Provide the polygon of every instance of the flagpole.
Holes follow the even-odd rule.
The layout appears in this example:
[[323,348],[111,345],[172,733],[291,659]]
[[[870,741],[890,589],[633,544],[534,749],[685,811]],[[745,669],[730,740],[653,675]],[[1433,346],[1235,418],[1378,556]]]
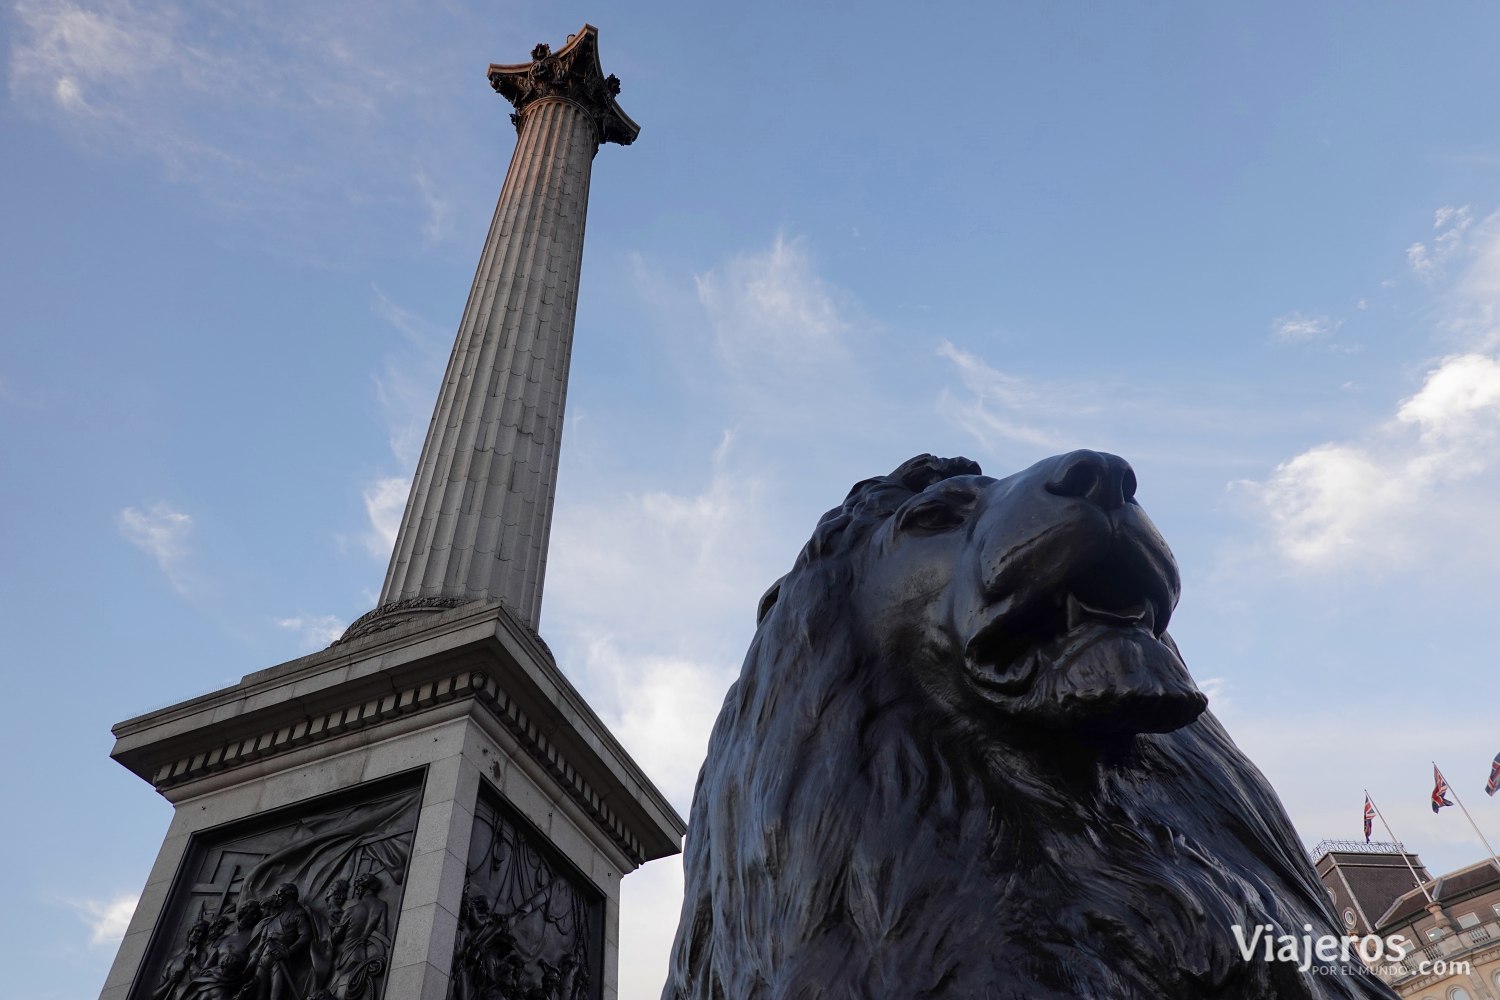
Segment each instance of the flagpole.
[[1451,784],[1446,782],[1446,778],[1442,774],[1434,760],[1433,764],[1435,772],[1441,777],[1449,793],[1460,808],[1476,834],[1487,849],[1491,862],[1500,870],[1500,858],[1497,858],[1495,851],[1472,818]]
[[1417,887],[1421,889],[1429,904],[1433,903],[1434,899],[1423,881],[1418,875],[1401,841],[1394,834],[1377,805],[1374,804],[1373,799],[1366,789],[1366,796],[1397,848],[1413,877]]

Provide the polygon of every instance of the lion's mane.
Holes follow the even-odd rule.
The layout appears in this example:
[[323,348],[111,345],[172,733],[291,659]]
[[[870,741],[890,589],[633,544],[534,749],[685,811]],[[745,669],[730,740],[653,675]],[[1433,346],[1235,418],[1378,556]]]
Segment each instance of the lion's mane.
[[1173,733],[1141,735],[1108,753],[1080,750],[1062,739],[1042,753],[1010,746],[982,723],[944,708],[863,632],[849,602],[871,533],[908,497],[945,477],[980,473],[968,460],[920,456],[888,475],[860,483],[820,523],[791,570],[763,600],[760,626],[716,722],[695,793],[684,857],[686,893],[663,1000],[756,1000],[802,997],[1166,998],[1393,997],[1371,974],[1302,976],[1291,963],[1243,960],[1230,928],[1274,924],[1277,934],[1339,934],[1326,896],[1273,790],[1210,714]]

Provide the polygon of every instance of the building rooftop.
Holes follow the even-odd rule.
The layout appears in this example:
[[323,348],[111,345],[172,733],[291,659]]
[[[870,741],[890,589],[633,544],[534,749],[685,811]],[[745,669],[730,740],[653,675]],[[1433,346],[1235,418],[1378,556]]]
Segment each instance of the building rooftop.
[[[1449,903],[1488,889],[1500,888],[1500,867],[1489,858],[1441,876],[1427,884],[1426,889],[1438,903]],[[1428,901],[1422,889],[1418,887],[1411,889],[1395,899],[1376,921],[1377,927],[1384,928],[1413,918],[1424,912]]]

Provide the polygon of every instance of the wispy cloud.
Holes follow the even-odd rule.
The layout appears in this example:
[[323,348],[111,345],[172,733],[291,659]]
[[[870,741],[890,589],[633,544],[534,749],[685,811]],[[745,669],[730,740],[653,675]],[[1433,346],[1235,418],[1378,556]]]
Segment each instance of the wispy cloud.
[[[610,482],[560,501],[548,570],[548,595],[544,615],[562,661],[611,730],[684,816],[687,812],[712,725],[753,631],[755,604],[763,590],[788,567],[796,552],[784,527],[769,521],[766,484],[758,475],[736,469],[734,435],[726,434],[699,489],[627,491]],[[681,861],[671,858],[650,864],[621,884],[633,918],[621,925],[621,994],[644,995],[665,980],[667,958],[681,903]]]
[[1275,319],[1272,324],[1272,336],[1275,341],[1286,343],[1295,343],[1304,342],[1322,337],[1334,330],[1338,325],[1325,316],[1306,315],[1300,312],[1294,312]]
[[[750,622],[759,593],[788,566],[796,551],[768,550],[767,542],[781,535],[768,516],[767,484],[758,473],[739,470],[733,460],[733,435],[727,433],[713,456],[707,482],[697,491],[646,490],[628,491],[607,483],[586,494],[560,498],[549,558],[548,607],[558,609],[569,631],[592,639],[609,635],[630,646],[697,659],[723,650],[724,633],[749,635],[732,626]],[[672,594],[670,602],[645,595]]]
[[411,488],[411,479],[406,477],[384,477],[376,480],[365,487],[362,495],[368,522],[368,529],[363,538],[365,546],[372,556],[381,559],[389,558],[395,544],[405,506]]
[[346,622],[336,616],[330,615],[313,616],[299,615],[291,617],[276,619],[275,624],[279,627],[296,633],[301,647],[308,651],[325,648],[340,637],[347,626]]
[[1468,205],[1460,207],[1446,206],[1435,210],[1433,226],[1434,235],[1426,242],[1415,242],[1409,246],[1406,253],[1409,266],[1418,277],[1430,284],[1444,277],[1447,262],[1463,248],[1464,236],[1474,222]]
[[727,690],[738,671],[728,663],[701,662],[683,657],[628,653],[611,637],[597,637],[587,646],[587,670],[590,676],[617,678],[628,691],[614,704],[606,719],[612,731],[680,812],[686,816],[699,769],[705,755],[709,734]]
[[724,265],[695,278],[698,299],[709,320],[720,361],[730,375],[752,382],[791,379],[800,384],[824,378],[849,364],[851,323],[843,315],[836,290],[821,278],[803,242],[779,235],[767,251],[737,256]]
[[[373,288],[372,313],[402,335],[402,344],[387,355],[380,371],[373,376],[374,388],[387,428],[391,454],[401,470],[415,469],[431,417],[435,387],[439,387],[451,332],[394,302],[378,288]],[[368,525],[361,538],[365,547],[376,559],[388,559],[394,545],[412,482],[408,475],[379,475],[367,482],[361,491]]]
[[86,5],[65,0],[25,0],[14,7],[22,30],[13,38],[10,83],[14,95],[48,103],[64,113],[82,115],[108,114],[109,90],[136,87],[154,74],[168,70],[175,62],[180,68],[193,60],[195,53],[173,40],[174,19],[169,9],[143,10],[126,3]]
[[185,561],[189,552],[188,539],[194,525],[190,515],[173,509],[165,502],[159,502],[148,508],[130,507],[121,510],[116,518],[117,527],[124,538],[153,558],[172,586],[179,594],[186,596],[191,592],[190,582],[186,574]]
[[441,194],[436,183],[432,180],[425,169],[419,169],[412,177],[427,210],[427,218],[423,228],[423,235],[429,243],[441,242],[453,232],[453,207],[450,201]]
[[403,335],[404,345],[385,357],[381,371],[374,376],[375,391],[387,425],[392,453],[404,469],[416,465],[432,412],[435,390],[440,384],[452,332],[393,302],[378,288],[374,288],[371,309],[375,316]]
[[941,393],[938,405],[940,412],[992,450],[1000,450],[1009,442],[1046,450],[1065,447],[1066,435],[1057,422],[1060,407],[1075,416],[1093,409],[1077,399],[1077,394],[1059,387],[1046,387],[994,368],[977,356],[945,340],[939,345],[938,354],[953,364],[971,397],[962,400],[947,390]]
[[[157,160],[171,180],[190,184],[218,205],[251,215],[308,211],[373,199],[401,202],[423,211],[434,239],[445,236],[426,174],[412,167],[412,136],[375,128],[392,104],[421,100],[433,75],[448,72],[440,52],[409,44],[410,26],[399,20],[405,13],[341,0],[315,5],[184,5],[162,0],[22,0],[16,5],[8,78],[11,99],[24,113],[55,125],[101,155],[128,154]],[[358,173],[339,170],[351,147],[365,150]],[[436,118],[429,109],[417,122]]]
[[89,943],[92,947],[103,948],[116,946],[125,934],[138,902],[138,894],[118,893],[106,899],[65,900],[84,920],[89,930]]
[[1196,679],[1197,686],[1208,697],[1210,708],[1217,714],[1222,714],[1232,708],[1232,701],[1229,695],[1233,684],[1226,678],[1217,676]]

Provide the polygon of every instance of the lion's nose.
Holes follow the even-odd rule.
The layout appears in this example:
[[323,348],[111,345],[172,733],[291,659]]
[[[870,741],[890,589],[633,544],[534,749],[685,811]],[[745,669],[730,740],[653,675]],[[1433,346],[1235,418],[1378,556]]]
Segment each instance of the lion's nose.
[[1136,478],[1132,468],[1125,460],[1114,455],[1085,450],[1079,450],[1058,457],[1055,461],[1054,471],[1046,486],[1047,491],[1056,495],[1086,499],[1105,510],[1118,509],[1133,498],[1136,490]]

